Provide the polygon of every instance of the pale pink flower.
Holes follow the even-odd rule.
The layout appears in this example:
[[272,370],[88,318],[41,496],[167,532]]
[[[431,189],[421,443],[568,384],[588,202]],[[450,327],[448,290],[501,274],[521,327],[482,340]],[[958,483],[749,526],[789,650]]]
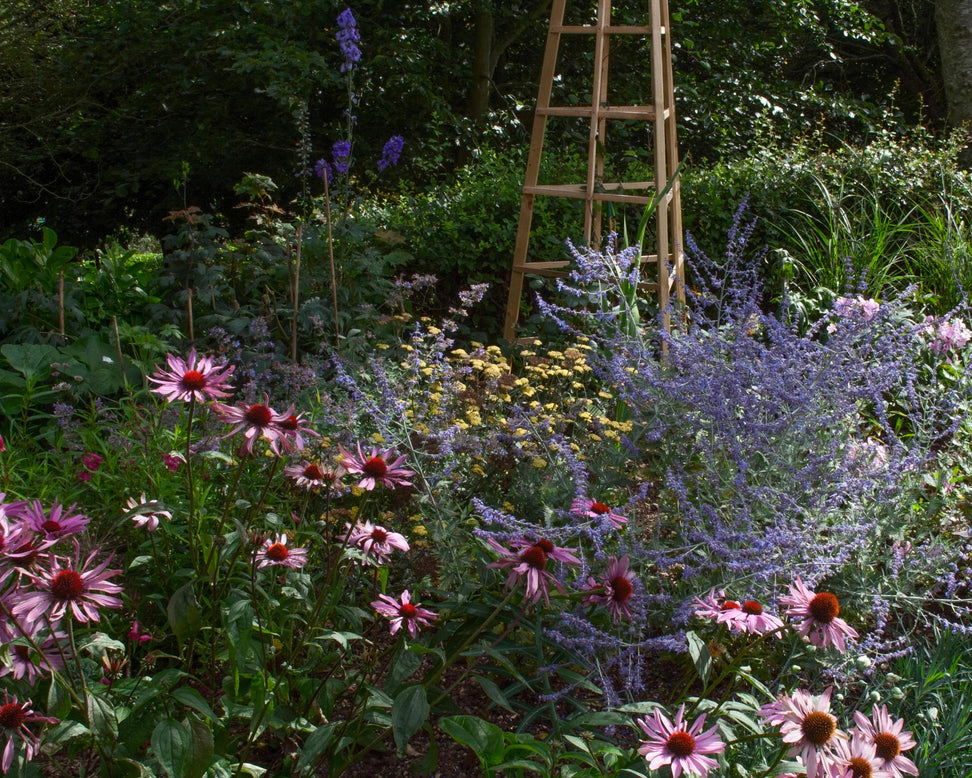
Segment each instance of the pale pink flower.
[[250,455],[257,440],[262,439],[267,442],[274,453],[279,455],[283,448],[288,448],[292,445],[278,425],[286,419],[267,405],[266,398],[264,403],[247,404],[243,403],[237,406],[215,405],[214,410],[224,421],[234,426],[224,437],[229,437],[238,432],[243,430],[244,440],[242,451]]
[[235,367],[215,363],[211,357],[197,357],[195,349],[191,349],[186,360],[171,354],[167,356],[168,371],[160,370],[147,380],[158,385],[150,391],[165,396],[169,402],[178,400],[204,402],[209,399],[217,399],[230,397],[232,388],[229,381]]
[[916,743],[910,731],[903,731],[904,719],[892,720],[885,705],[872,707],[871,719],[866,718],[861,712],[855,710],[854,717],[859,735],[866,741],[874,744],[877,763],[891,778],[901,778],[905,775],[918,776],[918,770],[914,762],[902,753],[915,747]]
[[0,762],[0,770],[6,774],[13,764],[16,748],[16,740],[24,742],[26,761],[30,761],[40,751],[40,740],[27,728],[27,724],[48,723],[57,723],[58,719],[42,716],[33,710],[31,700],[19,702],[16,696],[10,697],[4,689],[4,701],[0,708],[0,735],[5,735],[7,739]]
[[834,304],[834,310],[841,318],[853,318],[858,317],[864,321],[871,321],[880,309],[880,304],[873,298],[865,298],[859,294],[854,297],[845,296],[837,299]]
[[575,514],[591,518],[600,518],[609,521],[615,529],[619,529],[629,522],[627,518],[617,513],[608,505],[602,502],[582,497],[577,497],[572,501],[571,511]]
[[827,778],[859,778],[863,776],[870,778],[889,778],[889,774],[879,766],[876,758],[874,745],[856,735],[849,740],[836,740],[834,746],[834,763],[829,772]]
[[738,610],[734,611],[732,618],[728,623],[731,630],[737,630],[742,633],[761,635],[769,634],[783,628],[783,623],[780,618],[765,611],[761,603],[755,600],[749,600],[741,603]]
[[40,501],[35,500],[28,503],[22,503],[16,514],[20,517],[25,528],[35,533],[44,540],[58,540],[83,531],[91,520],[81,513],[72,513],[75,507],[74,503],[67,508],[56,502],[52,505],[49,512],[45,511]]
[[828,592],[815,593],[807,588],[798,576],[796,580],[789,588],[791,594],[780,598],[780,603],[789,606],[786,615],[793,620],[800,622],[798,629],[800,635],[808,638],[812,644],[821,647],[834,645],[841,654],[846,653],[845,636],[856,640],[858,633],[839,617],[839,602],[836,596]]
[[395,457],[395,450],[390,448],[383,451],[373,446],[370,453],[366,455],[358,442],[356,455],[339,446],[339,450],[342,457],[340,464],[351,474],[363,476],[358,486],[371,492],[378,484],[386,488],[394,488],[398,486],[412,486],[411,481],[407,480],[415,473],[401,466],[406,460],[405,456]]
[[500,557],[497,561],[489,563],[486,567],[500,569],[508,568],[509,572],[506,585],[510,589],[521,577],[526,580],[525,602],[536,602],[542,597],[549,606],[549,584],[553,584],[561,594],[565,594],[564,586],[546,569],[550,559],[572,565],[580,565],[580,560],[573,554],[574,550],[555,546],[547,539],[533,541],[523,538],[513,539],[510,544],[516,551],[506,549],[492,538],[488,538],[489,545]]
[[290,465],[284,468],[284,475],[293,480],[297,486],[309,490],[314,490],[322,488],[337,488],[346,472],[341,466],[327,467],[317,463],[306,461],[300,464]]
[[772,703],[763,706],[758,713],[772,725],[780,727],[782,740],[789,746],[789,755],[798,757],[805,766],[808,778],[828,778],[828,771],[835,766],[834,749],[838,739],[847,739],[847,735],[838,729],[836,719],[830,712],[831,686],[823,694],[816,698],[802,690],[797,690],[790,696],[782,696]]
[[420,607],[416,604],[411,602],[410,593],[406,588],[397,600],[385,594],[378,594],[378,600],[371,602],[372,607],[381,615],[390,619],[390,635],[396,634],[402,626],[405,626],[412,638],[416,638],[420,627],[428,626],[439,617],[433,611]]
[[584,597],[584,603],[590,605],[602,605],[608,608],[613,621],[618,622],[624,617],[630,619],[632,615],[629,601],[634,591],[634,586],[637,578],[634,572],[629,569],[630,558],[626,555],[620,558],[609,556],[606,572],[599,583],[592,578],[588,579],[587,591],[591,592]]
[[926,330],[934,334],[934,339],[929,346],[930,350],[937,354],[944,354],[951,350],[957,350],[966,346],[972,337],[972,333],[961,319],[954,318],[946,321],[937,320],[932,317],[925,317]]
[[712,589],[704,598],[695,597],[692,601],[696,604],[693,613],[701,618],[723,624],[730,625],[738,616],[740,609],[740,604],[733,600],[725,599],[725,591]]
[[360,548],[364,555],[365,563],[381,564],[389,558],[394,550],[409,551],[409,545],[405,537],[399,533],[390,531],[383,527],[367,521],[355,523],[353,528],[347,523],[346,527],[349,531],[347,542],[348,546]]
[[25,680],[28,685],[33,685],[38,679],[64,667],[64,655],[69,653],[68,634],[57,630],[53,635],[33,634],[31,638],[40,650],[39,654],[26,642],[10,642],[6,647],[9,652],[7,664],[0,668],[0,676],[10,675],[16,680]]
[[673,778],[678,778],[682,774],[706,777],[710,770],[718,766],[718,762],[707,755],[723,753],[726,744],[719,739],[716,725],[702,732],[706,715],[701,714],[689,728],[683,722],[684,704],[679,709],[673,722],[657,708],[648,716],[635,720],[639,727],[648,736],[648,740],[642,742],[637,751],[647,760],[649,769],[654,771],[665,765],[670,765]]
[[122,570],[106,570],[110,557],[99,565],[91,566],[98,551],[91,553],[82,566],[79,559],[79,550],[76,545],[74,561],[64,557],[50,556],[50,567],[39,571],[21,570],[31,581],[36,590],[24,589],[13,609],[14,615],[32,624],[45,617],[53,623],[59,621],[67,612],[79,622],[100,621],[99,608],[122,608],[122,601],[113,595],[122,591],[122,587],[108,580]]
[[155,500],[149,501],[143,491],[138,501],[131,497],[126,500],[127,516],[138,526],[145,529],[149,532],[155,532],[159,525],[159,519],[172,520],[171,512],[161,509],[161,503]]
[[304,548],[287,548],[288,539],[286,533],[276,535],[274,539],[269,538],[265,540],[262,547],[256,554],[257,568],[261,569],[270,566],[281,566],[293,569],[299,569],[306,564],[308,551]]

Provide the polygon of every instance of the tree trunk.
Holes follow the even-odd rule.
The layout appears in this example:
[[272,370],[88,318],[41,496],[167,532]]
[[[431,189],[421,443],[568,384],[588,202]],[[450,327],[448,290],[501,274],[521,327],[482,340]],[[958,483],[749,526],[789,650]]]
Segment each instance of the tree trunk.
[[957,127],[964,126],[968,135],[968,141],[959,158],[963,167],[972,168],[972,81],[972,0],[937,0],[935,6],[935,16],[942,63],[942,71],[948,108],[948,119],[950,124]]

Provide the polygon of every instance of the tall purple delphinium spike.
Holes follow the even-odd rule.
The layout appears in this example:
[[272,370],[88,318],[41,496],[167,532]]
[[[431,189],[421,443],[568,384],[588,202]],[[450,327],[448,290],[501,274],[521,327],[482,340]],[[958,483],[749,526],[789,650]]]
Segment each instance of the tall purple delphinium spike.
[[343,73],[355,70],[361,58],[361,51],[357,44],[361,39],[356,20],[350,8],[345,8],[337,18],[338,30],[335,36],[344,59],[339,71]]

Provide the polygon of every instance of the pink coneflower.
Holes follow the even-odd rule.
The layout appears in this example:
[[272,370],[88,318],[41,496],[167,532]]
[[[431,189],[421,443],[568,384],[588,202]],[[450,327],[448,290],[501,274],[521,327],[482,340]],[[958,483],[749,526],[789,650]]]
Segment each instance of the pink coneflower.
[[42,716],[34,711],[30,699],[20,703],[16,696],[10,697],[5,689],[3,703],[0,707],[0,730],[6,735],[7,739],[0,762],[0,770],[6,774],[11,768],[15,754],[17,738],[25,744],[25,757],[28,762],[39,752],[40,740],[27,728],[27,724],[44,723],[57,723],[58,719]]
[[405,537],[399,533],[390,531],[381,526],[375,525],[368,521],[355,523],[353,529],[349,524],[345,524],[349,531],[347,545],[361,549],[365,557],[365,562],[373,562],[380,565],[389,558],[394,550],[409,551],[409,545]]
[[876,758],[878,766],[893,778],[903,778],[904,774],[918,776],[918,770],[913,761],[901,753],[915,747],[916,743],[910,731],[903,731],[903,719],[892,720],[885,706],[876,706],[872,708],[871,720],[867,719],[861,712],[855,710],[854,717],[861,738],[874,745]]
[[303,412],[295,414],[295,407],[292,405],[280,415],[280,419],[275,425],[296,450],[305,449],[306,442],[304,436],[308,435],[319,437],[319,433],[309,427],[309,421],[303,418]]
[[242,430],[244,435],[243,453],[251,454],[257,439],[265,439],[273,452],[279,455],[282,448],[290,447],[290,443],[278,425],[285,419],[267,405],[265,397],[265,402],[250,405],[243,403],[237,406],[217,404],[214,408],[218,415],[226,422],[235,426],[223,437],[229,437]]
[[718,762],[707,755],[722,753],[725,749],[725,743],[720,740],[715,726],[703,732],[705,714],[700,715],[689,728],[683,725],[684,708],[683,704],[679,709],[673,722],[656,707],[652,715],[635,721],[649,739],[641,744],[637,751],[646,759],[650,770],[656,770],[665,764],[670,765],[673,778],[678,778],[682,774],[706,777],[710,769],[718,767]]
[[782,696],[772,703],[763,706],[758,713],[771,724],[780,727],[782,740],[790,746],[789,756],[798,756],[805,765],[808,778],[827,778],[828,771],[835,766],[834,752],[835,744],[839,739],[847,739],[847,735],[838,729],[836,719],[830,712],[831,686],[817,698],[802,690],[797,690],[790,696]]
[[262,547],[256,554],[257,568],[261,569],[270,566],[281,566],[293,569],[298,569],[306,565],[308,550],[303,548],[287,548],[288,539],[286,533],[276,535],[274,539],[269,538],[265,540]]
[[696,597],[692,599],[695,604],[694,614],[708,620],[729,625],[737,618],[741,607],[739,603],[725,598],[725,591],[712,589],[704,598]]
[[29,644],[17,642],[8,644],[10,664],[0,667],[0,676],[10,675],[16,680],[24,680],[31,686],[39,678],[64,667],[64,654],[71,648],[67,644],[68,634],[58,631],[43,638],[36,634],[31,637],[40,650],[39,654]]
[[592,592],[584,597],[584,604],[606,606],[611,614],[613,622],[621,621],[622,617],[631,618],[632,614],[629,601],[634,591],[634,585],[637,579],[633,571],[629,569],[630,558],[626,555],[619,559],[613,556],[609,556],[606,572],[600,583],[596,582],[593,578],[588,578],[588,589]]
[[[25,523],[15,516],[14,511],[20,512],[24,504],[9,504],[0,506],[0,559],[19,559],[23,554],[23,550],[28,549],[34,554],[33,537],[32,532]],[[47,541],[47,546],[53,545],[54,541]],[[4,495],[0,494],[0,499]]]
[[371,602],[372,607],[381,615],[390,619],[390,634],[395,635],[404,624],[413,639],[416,638],[420,627],[427,626],[439,617],[433,611],[420,607],[410,601],[410,594],[407,589],[402,592],[398,601],[386,594],[378,594],[378,600]]
[[341,466],[329,467],[316,463],[306,461],[300,464],[290,465],[284,468],[284,475],[293,480],[296,486],[309,490],[314,490],[322,488],[336,488],[346,472]]
[[757,635],[764,635],[782,629],[784,625],[780,618],[765,611],[761,603],[755,600],[748,600],[740,603],[738,610],[734,611],[733,617],[727,622],[731,630]]
[[36,573],[29,570],[21,570],[32,582],[37,591],[24,590],[13,610],[14,614],[32,625],[44,616],[52,622],[59,621],[68,611],[78,622],[100,621],[99,607],[122,608],[122,601],[112,595],[122,591],[122,587],[107,580],[122,570],[106,570],[110,557],[99,565],[91,567],[97,552],[93,552],[81,566],[77,545],[73,562],[63,557],[50,556],[50,568]]
[[127,498],[126,505],[128,511],[126,515],[139,527],[145,529],[149,532],[154,532],[158,527],[160,518],[171,520],[171,512],[161,509],[161,503],[155,500],[149,501],[143,491],[138,502],[133,498]]
[[411,481],[407,480],[415,473],[401,466],[406,460],[405,456],[395,457],[394,449],[390,448],[383,451],[376,447],[372,447],[370,454],[366,455],[358,442],[356,455],[339,446],[339,450],[342,458],[340,463],[349,473],[363,476],[357,486],[371,492],[378,484],[386,488],[394,488],[398,486],[412,486]]
[[878,765],[875,755],[875,746],[858,736],[853,736],[849,741],[843,740],[836,740],[834,746],[834,764],[826,778],[889,778],[889,774]]
[[17,512],[25,527],[45,540],[58,540],[82,531],[91,520],[80,513],[72,513],[75,507],[73,504],[66,509],[56,502],[52,505],[49,513],[44,510],[40,501],[35,500],[28,503],[23,503]]
[[221,363],[216,365],[211,357],[197,357],[195,349],[191,349],[186,360],[171,354],[167,356],[169,371],[161,370],[147,379],[158,385],[150,391],[165,396],[169,402],[178,400],[187,401],[194,399],[198,402],[229,397],[233,388],[228,382],[234,370],[234,366],[227,366]]
[[619,529],[629,522],[627,518],[617,513],[608,505],[602,502],[582,497],[577,497],[572,501],[571,511],[577,515],[584,516],[591,518],[600,518],[609,521],[614,528]]
[[487,565],[490,568],[501,569],[510,568],[506,584],[509,589],[521,578],[526,578],[525,602],[534,602],[543,597],[545,604],[549,605],[549,584],[553,584],[561,594],[566,594],[563,586],[546,568],[549,559],[572,565],[580,565],[580,560],[571,552],[575,550],[555,546],[547,539],[532,541],[522,538],[515,539],[509,543],[516,551],[506,549],[492,538],[488,538],[488,543],[499,556],[498,560]]
[[839,609],[839,602],[836,596],[828,592],[815,593],[809,590],[797,576],[795,583],[789,586],[790,596],[780,597],[780,603],[789,606],[787,616],[795,620],[802,620],[797,630],[801,636],[808,636],[811,643],[820,647],[834,645],[841,654],[846,653],[845,637],[857,638],[859,634],[844,621],[838,617]]

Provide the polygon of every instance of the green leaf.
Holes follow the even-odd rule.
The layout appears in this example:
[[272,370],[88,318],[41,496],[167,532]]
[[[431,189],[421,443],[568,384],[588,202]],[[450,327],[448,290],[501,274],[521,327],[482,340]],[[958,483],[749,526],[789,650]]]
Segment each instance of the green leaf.
[[384,688],[387,693],[394,694],[403,682],[413,675],[422,665],[422,657],[416,652],[402,649],[398,651],[391,665],[388,676],[385,682]]
[[124,652],[126,648],[125,644],[117,640],[102,632],[95,632],[83,643],[78,648],[79,651],[87,651],[93,658],[98,659],[108,651],[115,651]]
[[466,715],[439,718],[438,724],[439,728],[459,743],[468,746],[473,750],[484,766],[497,763],[502,760],[504,751],[504,739],[502,730],[497,726],[478,717]]
[[201,611],[193,590],[193,585],[191,581],[179,588],[172,596],[167,606],[167,612],[169,624],[178,639],[183,642],[198,631],[201,627]]
[[0,351],[6,358],[13,369],[23,374],[28,381],[49,377],[52,363],[59,360],[60,354],[55,347],[44,344],[12,344],[8,343],[0,347]]
[[201,778],[206,772],[214,760],[214,742],[211,728],[205,723],[193,717],[188,722],[191,735],[191,749],[185,767],[184,774],[186,778]]
[[712,658],[707,645],[694,631],[687,631],[686,636],[690,656],[700,677],[703,682],[707,681],[712,668]]
[[484,676],[476,676],[477,681],[483,690],[491,700],[501,707],[511,712],[515,711],[509,701],[495,682]]
[[178,701],[184,705],[198,712],[212,721],[215,722],[220,719],[197,689],[185,686],[172,691],[172,696]]
[[334,723],[328,723],[320,726],[306,739],[296,766],[296,772],[302,772],[314,764],[324,753],[334,736]]
[[62,744],[74,739],[90,735],[90,730],[83,724],[79,722],[67,720],[61,722],[48,730],[44,737],[44,742],[45,746],[52,746],[56,744]]
[[164,771],[171,778],[185,778],[185,767],[192,752],[192,734],[187,726],[181,722],[174,719],[169,718],[159,722],[151,735],[151,748]]
[[118,737],[118,722],[111,704],[105,699],[94,694],[89,693],[87,697],[87,711],[90,728],[96,736],[103,740],[110,741]]
[[393,733],[400,757],[404,755],[407,741],[428,719],[430,708],[427,698],[425,685],[415,685],[405,688],[395,696],[391,712],[391,718]]
[[63,719],[70,713],[72,706],[72,701],[70,696],[67,691],[63,688],[62,683],[55,677],[51,682],[48,692],[47,705],[47,709],[48,715],[61,719]]

